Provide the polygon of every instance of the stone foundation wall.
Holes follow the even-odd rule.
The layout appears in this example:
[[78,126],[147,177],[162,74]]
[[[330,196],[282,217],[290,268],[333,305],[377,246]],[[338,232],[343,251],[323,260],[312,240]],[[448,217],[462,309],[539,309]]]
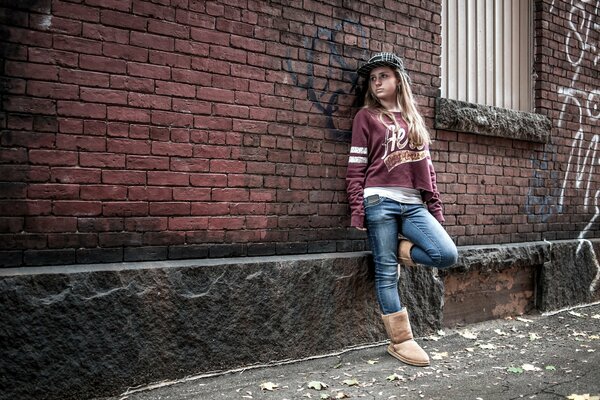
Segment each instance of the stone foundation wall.
[[[130,387],[207,372],[327,353],[362,344],[386,340],[374,294],[374,279],[369,253],[339,253],[327,255],[284,256],[280,257],[84,265],[41,268],[0,269],[0,342],[0,399],[79,399],[118,394]],[[567,241],[491,246],[461,247],[458,266],[445,272],[424,268],[402,269],[400,294],[410,313],[414,331],[417,336],[427,335],[447,325],[518,314],[531,309],[549,310],[599,299],[597,250],[600,242]]]

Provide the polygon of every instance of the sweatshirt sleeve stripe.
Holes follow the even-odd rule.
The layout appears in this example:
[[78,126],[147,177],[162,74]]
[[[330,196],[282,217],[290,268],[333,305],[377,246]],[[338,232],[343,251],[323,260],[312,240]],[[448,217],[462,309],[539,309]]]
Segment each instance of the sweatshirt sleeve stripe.
[[367,157],[350,156],[348,162],[348,163],[353,164],[367,164],[368,162],[368,161]]
[[368,154],[368,150],[367,147],[364,147],[352,146],[350,150],[350,154],[361,155],[366,155]]

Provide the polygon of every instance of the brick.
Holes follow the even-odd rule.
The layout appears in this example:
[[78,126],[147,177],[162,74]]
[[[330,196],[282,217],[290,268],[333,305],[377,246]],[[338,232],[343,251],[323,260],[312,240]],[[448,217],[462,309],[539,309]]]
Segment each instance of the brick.
[[160,111],[152,111],[151,118],[151,122],[156,125],[165,126],[187,127],[191,127],[194,122],[194,116],[190,114],[174,112]]
[[[84,134],[88,135],[101,136],[105,136],[107,131],[107,127],[106,122],[102,121],[88,120],[84,120],[84,128],[83,130]],[[98,139],[100,138],[95,138]]]
[[78,65],[78,55],[74,53],[70,52],[44,48],[28,48],[28,61],[33,63],[48,64],[66,67],[76,68]]
[[53,249],[51,250],[26,250],[23,254],[23,262],[25,265],[32,266],[59,265],[72,264],[76,262],[75,249]]
[[161,50],[168,51],[174,51],[174,38],[140,32],[132,31],[130,35],[130,44],[141,47]]
[[27,150],[24,148],[17,148],[1,149],[0,147],[0,164],[9,163],[16,163],[23,164],[27,162],[28,160]]
[[148,171],[148,185],[173,186],[189,186],[189,174],[182,172],[175,172],[153,171]]
[[127,104],[127,93],[123,91],[114,90],[110,89],[90,88],[81,88],[80,94],[83,101],[94,102],[109,104]]
[[157,155],[175,156],[188,157],[192,156],[193,149],[193,145],[188,143],[157,142],[152,142],[152,154]]
[[173,189],[173,199],[179,201],[209,201],[211,198],[211,188],[188,188],[190,187],[182,188],[177,188],[177,187]]
[[11,182],[0,182],[0,199],[17,198],[25,198],[27,193],[27,186],[25,183]]
[[181,97],[188,97],[192,98],[196,97],[196,87],[193,85],[172,82],[160,81],[156,81],[156,93],[161,94],[174,96]]
[[173,200],[173,189],[169,187],[153,187],[155,186],[147,187],[149,186],[139,187],[136,186],[128,188],[128,200],[137,201],[168,201]]
[[164,246],[150,246],[146,247],[128,247],[124,249],[124,261],[129,262],[149,261],[156,260],[163,260],[167,258],[168,251],[168,247]]
[[28,217],[25,221],[25,231],[36,233],[41,232],[47,233],[50,232],[75,232],[77,227],[77,218],[71,217],[42,216],[44,217]]
[[143,155],[150,154],[150,144],[148,141],[142,140],[122,139],[118,138],[108,138],[107,141],[107,151],[111,153],[119,153],[132,154]]
[[249,190],[245,189],[232,188],[234,189],[226,188],[221,189],[214,188],[216,189],[212,189],[212,193],[211,197],[213,201],[225,201],[230,202],[249,201]]
[[[143,235],[143,244],[146,245],[156,246],[173,244],[174,245],[180,245],[185,243],[185,232],[162,231],[164,232],[145,232]],[[163,259],[167,257],[163,257]]]
[[173,67],[184,69],[189,69],[191,65],[191,59],[188,55],[175,54],[171,52],[155,50],[149,50],[149,60],[151,64],[163,65]]
[[30,150],[29,155],[29,159],[32,164],[38,164],[56,166],[73,166],[77,165],[78,160],[78,156],[76,152],[65,151],[51,150]]
[[79,20],[83,20],[93,22],[98,22],[100,18],[99,10],[95,8],[79,4],[70,3],[58,0],[53,2],[52,7],[52,11],[53,15],[62,16],[69,18],[72,18],[75,14]]
[[65,184],[72,184],[83,183],[87,184],[92,183],[100,183],[101,179],[101,171],[98,169],[74,168],[51,168],[51,181],[60,183]]
[[148,202],[132,201],[126,202],[107,202],[103,203],[103,210],[102,215],[110,217],[117,216],[123,217],[140,216],[144,216],[148,215]]
[[99,233],[99,246],[104,247],[133,246],[140,246],[142,243],[142,234],[137,232],[108,232],[104,233]]
[[49,179],[49,169],[47,166],[19,165],[0,165],[0,180],[4,181],[29,182],[47,182]]
[[106,118],[107,114],[107,107],[103,104],[92,104],[84,102],[67,101],[59,100],[57,103],[57,114],[61,116],[73,117],[90,118],[95,119]]
[[244,161],[228,160],[220,160],[216,159],[210,161],[210,172],[215,173],[223,172],[224,173],[244,173],[246,169],[246,165]]
[[59,72],[59,81],[65,83],[70,83],[94,87],[109,87],[109,76],[108,74],[89,71],[75,70],[62,68]]
[[145,156],[141,156],[127,155],[126,162],[126,168],[129,169],[154,170],[169,170],[169,157]]
[[81,54],[79,64],[81,69],[119,74],[125,74],[127,67],[127,63],[125,60],[107,57],[92,55],[87,55]]
[[166,36],[171,36],[176,38],[180,38],[184,39],[189,37],[190,33],[190,27],[181,24],[170,22],[151,19],[148,23],[148,32],[154,33]]
[[109,152],[104,153],[82,152],[80,154],[79,165],[83,167],[89,167],[112,168],[125,168],[125,155],[113,154]]
[[28,63],[6,60],[4,69],[6,76],[30,79],[36,79],[44,81],[58,81],[58,67],[54,65]]
[[145,1],[139,0],[133,0],[133,13],[136,14],[145,16],[155,18],[159,20],[175,21],[175,10],[174,8],[162,6]]
[[192,55],[197,56],[205,57],[209,55],[209,45],[205,43],[201,43],[194,41],[190,41],[186,40],[176,39],[175,42],[175,51],[179,53],[183,53]]
[[78,230],[81,232],[103,232],[118,231],[122,231],[124,228],[123,218],[88,218],[82,217],[78,219]]
[[13,26],[11,27],[5,28],[4,34],[6,39],[10,38],[10,42],[14,43],[18,43],[20,45],[26,45],[40,47],[46,47],[44,48],[52,47],[52,35],[42,32],[34,30],[18,28],[18,27]]
[[190,174],[190,182],[192,186],[207,187],[227,187],[227,174],[215,174],[206,173],[202,174]]
[[100,20],[103,25],[113,26],[128,29],[143,31],[147,30],[147,23],[148,19],[128,13],[110,10],[102,10],[100,16]]
[[23,263],[23,256],[22,251],[0,251],[0,267],[20,267]]
[[186,202],[164,202],[156,203],[152,202],[154,203],[150,203],[150,215],[160,215],[169,216],[186,215],[190,215],[190,209],[191,211],[190,203]]
[[214,115],[221,116],[229,117],[240,118],[244,119],[249,117],[249,107],[245,106],[234,105],[222,104],[215,104],[213,108]]
[[77,264],[83,264],[107,263],[122,262],[123,260],[123,250],[120,248],[95,248],[91,249],[77,249],[76,254]]
[[169,259],[186,259],[203,258],[207,258],[209,254],[209,245],[189,245],[187,244],[183,246],[169,246],[169,251],[168,255]]
[[155,65],[145,64],[146,63],[129,62],[127,65],[127,71],[129,75],[137,76],[144,78],[151,78],[156,79],[169,80],[171,75],[170,68],[166,66]]
[[209,102],[193,100],[189,99],[183,99],[173,98],[172,110],[176,112],[187,113],[196,115],[203,114],[210,115],[212,108]]
[[59,50],[64,50],[84,54],[98,55],[102,54],[102,43],[98,41],[83,38],[64,35],[53,35],[53,48]]
[[102,203],[98,201],[94,202],[86,201],[55,201],[53,205],[53,214],[60,216],[96,216],[101,214],[102,210]]
[[125,107],[113,106],[107,106],[107,116],[109,120],[131,122],[146,123],[150,123],[150,111],[143,109],[138,109]]
[[79,87],[76,85],[72,85],[52,82],[30,81],[27,82],[27,94],[36,97],[45,97],[64,100],[75,100],[79,99]]
[[[128,90],[134,92],[149,93],[153,93],[154,89],[154,81],[151,79],[128,77],[130,76],[110,76],[110,87],[116,89],[123,89]],[[135,93],[130,93],[131,95]]]
[[24,218],[20,217],[2,217],[0,220],[0,233],[15,233],[23,231],[24,222]]
[[[204,14],[192,12],[180,9],[178,9],[176,13],[176,21],[182,24],[196,27],[205,28],[212,31],[215,27],[215,18]],[[196,39],[193,34],[195,28],[192,28],[192,38]]]
[[56,101],[51,99],[46,99],[27,97],[10,96],[5,98],[2,104],[4,111],[38,114],[52,115],[56,115]]
[[0,142],[2,146],[15,146],[26,147],[30,149],[35,148],[53,148],[55,144],[56,135],[52,133],[42,133],[22,131],[6,131],[4,132],[0,132]]
[[[209,171],[209,161],[204,159],[192,158],[183,158],[171,157],[169,169],[173,171],[188,172],[205,172]],[[194,175],[190,175],[190,181],[194,186]]]
[[161,96],[150,94],[139,93],[135,93],[131,92],[128,96],[128,104],[133,107],[148,108],[152,109],[167,110],[171,110],[171,97],[167,96]]
[[102,181],[104,184],[131,185],[142,185],[146,184],[146,173],[141,171],[124,171],[102,170]]
[[106,150],[106,142],[104,138],[100,137],[94,137],[74,135],[70,135],[58,134],[56,137],[56,148],[62,150],[81,150],[90,151],[101,152]]
[[205,87],[200,87],[198,91],[197,97],[200,99],[210,101],[221,103],[233,103],[235,99],[235,92],[231,90],[226,90],[222,89]]
[[140,232],[155,231],[162,231],[167,230],[168,226],[168,218],[164,217],[143,217],[139,218],[131,218],[125,220],[125,230],[130,231]]
[[191,231],[195,230],[206,229],[208,228],[208,217],[170,217],[168,220],[168,230],[187,230]]
[[221,203],[209,202],[205,203],[199,202],[191,202],[191,215],[209,216],[212,215],[229,215],[229,203]]
[[[83,23],[82,30],[82,36],[86,38],[92,39],[104,42],[104,47],[111,42],[123,44],[127,44],[129,41],[129,32],[128,30],[96,24],[88,23]],[[91,0],[95,2],[100,0]],[[126,4],[126,3],[119,2],[119,3]]]

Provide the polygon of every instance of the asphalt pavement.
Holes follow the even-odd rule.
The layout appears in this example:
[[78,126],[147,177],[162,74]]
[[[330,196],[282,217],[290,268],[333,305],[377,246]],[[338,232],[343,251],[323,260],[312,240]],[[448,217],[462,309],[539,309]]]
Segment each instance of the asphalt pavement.
[[177,382],[165,382],[142,388],[131,389],[119,396],[104,400],[181,400],[258,399],[471,399],[493,400],[498,399],[600,399],[600,303],[547,314],[532,314],[485,322],[438,332],[432,336],[416,339],[432,358],[431,366],[421,368],[408,366],[387,355],[385,343],[371,345],[335,354],[270,366],[260,366],[207,376],[189,377]]

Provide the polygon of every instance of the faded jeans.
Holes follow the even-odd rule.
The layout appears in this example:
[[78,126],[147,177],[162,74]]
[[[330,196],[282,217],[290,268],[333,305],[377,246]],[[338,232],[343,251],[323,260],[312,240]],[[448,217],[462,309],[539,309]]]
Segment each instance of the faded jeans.
[[456,263],[458,255],[456,246],[441,224],[432,216],[424,204],[406,204],[374,194],[364,199],[365,216],[369,241],[375,265],[375,280],[377,300],[383,314],[388,314],[400,311],[402,307],[398,291],[398,255],[399,233],[414,244],[411,251],[411,256],[415,263],[437,268],[447,268]]

